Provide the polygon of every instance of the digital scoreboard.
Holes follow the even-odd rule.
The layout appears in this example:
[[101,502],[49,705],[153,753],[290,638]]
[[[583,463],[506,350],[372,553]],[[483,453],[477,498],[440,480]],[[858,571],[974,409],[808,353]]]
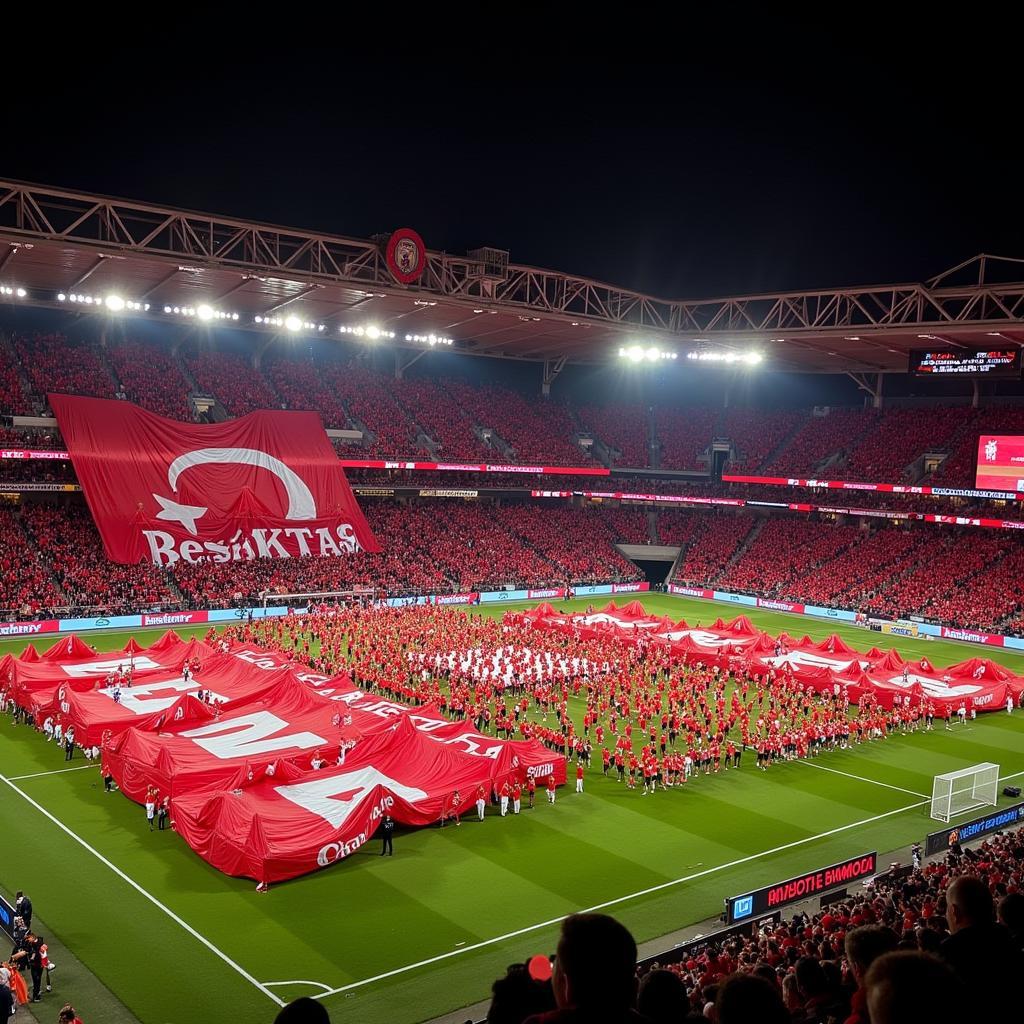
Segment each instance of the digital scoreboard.
[[953,350],[934,350],[914,349],[910,351],[909,373],[919,376],[946,377],[955,376],[1021,377],[1021,348],[1007,348],[981,351],[961,349]]

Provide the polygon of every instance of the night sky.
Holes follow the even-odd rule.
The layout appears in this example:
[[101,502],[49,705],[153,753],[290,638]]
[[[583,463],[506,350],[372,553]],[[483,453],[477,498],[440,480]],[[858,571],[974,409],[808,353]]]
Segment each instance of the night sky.
[[49,55],[45,87],[31,87],[32,58],[11,75],[22,87],[5,114],[3,176],[362,237],[408,224],[420,231],[429,247],[459,253],[483,243],[510,250],[512,260],[587,275],[669,298],[924,279],[981,251],[1024,257],[1019,60],[1010,51],[1015,34],[990,28],[976,39],[962,26],[946,40],[925,39],[920,28],[886,23],[851,29],[736,30],[735,26],[635,24],[626,7],[599,28],[601,45],[553,32],[524,17],[521,35],[477,25],[472,42],[443,50],[424,38],[406,51],[366,56],[362,34],[319,54],[282,36],[283,57],[268,23],[263,45],[197,46],[186,33],[176,56],[157,57],[148,49],[91,51],[88,65]]

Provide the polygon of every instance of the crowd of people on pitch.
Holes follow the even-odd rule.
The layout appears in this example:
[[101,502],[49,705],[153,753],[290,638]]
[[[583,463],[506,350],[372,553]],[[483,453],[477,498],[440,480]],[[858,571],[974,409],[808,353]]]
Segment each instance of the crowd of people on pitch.
[[853,708],[845,691],[817,693],[797,680],[788,666],[751,673],[673,659],[668,649],[643,639],[629,643],[610,637],[586,637],[534,629],[522,615],[508,614],[501,620],[434,606],[391,608],[373,606],[342,608],[300,617],[277,617],[229,627],[225,637],[281,649],[326,675],[346,669],[361,688],[410,704],[438,704],[451,718],[471,721],[479,731],[511,739],[537,739],[553,750],[645,794],[681,787],[704,776],[742,769],[745,750],[763,772],[779,762],[813,757],[830,750],[882,740],[892,731],[933,730],[937,709],[930,701],[908,701],[886,711],[868,694]]
[[[37,1004],[42,1002],[44,993],[52,993],[52,973],[57,967],[50,958],[48,944],[38,928],[33,926],[33,901],[20,889],[14,900],[14,916],[9,927],[12,940],[11,954],[0,962],[0,1024],[7,1024],[11,1018],[17,1018],[18,1008],[30,1003]],[[58,1012],[57,1024],[83,1024],[73,1006],[66,1002]]]

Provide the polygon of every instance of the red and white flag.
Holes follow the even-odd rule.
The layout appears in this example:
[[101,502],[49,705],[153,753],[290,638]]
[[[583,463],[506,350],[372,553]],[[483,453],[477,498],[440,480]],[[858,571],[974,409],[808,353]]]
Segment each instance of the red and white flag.
[[48,397],[109,559],[119,563],[232,562],[259,558],[338,557],[381,549],[359,508],[317,414],[310,412],[260,411],[218,424],[188,424],[160,417],[128,402],[53,394]]

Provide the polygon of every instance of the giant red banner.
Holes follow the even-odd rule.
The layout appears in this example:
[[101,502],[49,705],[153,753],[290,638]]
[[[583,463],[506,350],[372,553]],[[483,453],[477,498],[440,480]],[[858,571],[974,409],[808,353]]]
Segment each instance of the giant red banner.
[[[152,787],[170,799],[174,825],[196,852],[222,871],[268,881],[289,878],[341,860],[368,840],[386,811],[402,824],[425,826],[451,810],[455,791],[459,811],[473,805],[481,785],[488,795],[506,782],[566,782],[566,759],[535,740],[505,740],[477,732],[470,722],[447,720],[436,706],[410,706],[360,690],[346,673],[327,677],[291,660],[287,654],[239,643],[219,651],[198,640],[185,642],[170,632],[145,650],[132,641],[124,650],[99,654],[77,636],[63,637],[41,655],[34,650],[0,659],[0,688],[32,713],[37,723],[74,728],[76,744],[102,746],[103,763],[127,796],[142,802]],[[131,668],[131,685],[120,675]]]
[[[773,668],[820,692],[845,689],[855,704],[863,692],[870,692],[885,708],[892,708],[896,696],[934,703],[937,708],[965,706],[980,711],[1001,709],[1010,695],[1018,703],[1024,691],[1024,679],[989,659],[974,658],[940,669],[925,659],[908,662],[895,649],[858,652],[836,634],[815,643],[807,636],[797,639],[784,634],[774,638],[758,630],[746,615],[700,627],[649,615],[637,600],[621,607],[612,602],[599,611],[586,614],[559,613],[548,603],[523,613],[506,613],[510,621],[529,621],[536,627],[582,636],[611,636],[634,644],[641,635],[645,643],[666,644],[674,657],[724,668],[740,668],[750,672],[763,672]],[[958,635],[959,631],[949,631],[952,638],[978,639],[981,634]]]
[[358,506],[316,413],[260,411],[218,424],[187,424],[159,417],[128,402],[51,394],[49,398],[109,559],[120,563],[231,562],[258,558],[343,557],[361,551],[381,550]]

